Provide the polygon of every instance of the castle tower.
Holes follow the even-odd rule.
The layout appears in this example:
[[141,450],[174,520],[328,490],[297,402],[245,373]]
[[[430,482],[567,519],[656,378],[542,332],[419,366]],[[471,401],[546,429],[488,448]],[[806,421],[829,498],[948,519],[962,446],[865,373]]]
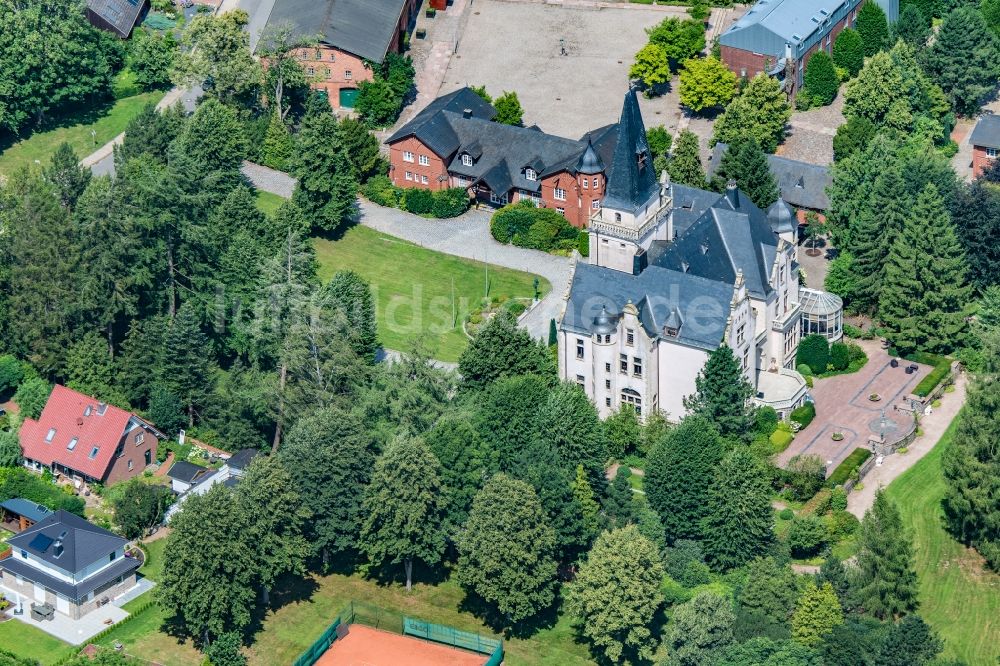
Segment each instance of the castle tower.
[[631,87],[625,96],[618,128],[618,135],[600,208],[594,211],[589,221],[591,263],[625,272],[638,273],[644,268],[645,251],[653,239],[668,240],[669,236],[667,228],[670,208],[669,185],[665,178],[658,183],[635,90]]

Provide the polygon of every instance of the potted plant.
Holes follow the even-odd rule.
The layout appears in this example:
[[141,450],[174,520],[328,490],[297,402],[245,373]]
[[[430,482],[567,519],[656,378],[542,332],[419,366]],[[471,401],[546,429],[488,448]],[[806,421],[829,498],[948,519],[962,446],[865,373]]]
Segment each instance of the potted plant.
[[881,400],[881,396],[877,393],[871,393],[868,397],[869,401],[873,402],[877,402]]
[[831,437],[833,441],[841,441],[845,438],[844,437],[843,433],[839,432],[836,432],[832,433]]

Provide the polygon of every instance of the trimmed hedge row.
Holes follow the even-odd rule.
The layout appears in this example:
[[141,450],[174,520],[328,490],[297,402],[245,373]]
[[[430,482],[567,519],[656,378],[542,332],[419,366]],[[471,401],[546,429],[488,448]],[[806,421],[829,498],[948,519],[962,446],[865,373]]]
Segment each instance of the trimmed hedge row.
[[845,460],[841,462],[826,481],[826,485],[831,488],[839,485],[843,485],[848,479],[853,471],[858,468],[873,455],[871,450],[859,447],[854,450]]
[[815,404],[808,403],[792,411],[789,417],[790,420],[799,423],[801,428],[803,429],[809,425],[816,416]]
[[929,396],[948,375],[951,369],[951,361],[947,357],[921,352],[917,352],[906,356],[907,360],[923,364],[934,366],[932,370],[920,381],[914,389],[913,393],[921,398]]
[[463,214],[469,207],[469,196],[465,188],[458,187],[435,191],[418,188],[402,188],[394,186],[388,176],[380,175],[371,178],[362,188],[362,194],[372,202],[383,206],[397,208],[419,215],[429,215],[436,218],[451,218]]

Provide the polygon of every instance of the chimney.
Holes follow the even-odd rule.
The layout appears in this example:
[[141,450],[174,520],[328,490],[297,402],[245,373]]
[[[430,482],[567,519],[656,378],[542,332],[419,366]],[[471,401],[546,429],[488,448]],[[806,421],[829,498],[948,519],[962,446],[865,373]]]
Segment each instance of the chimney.
[[733,209],[739,209],[740,205],[739,200],[739,195],[736,180],[731,179],[726,182],[726,196],[730,203]]
[[465,108],[467,109],[463,109],[463,114],[462,112],[463,118],[467,119],[472,117],[472,110],[469,108]]

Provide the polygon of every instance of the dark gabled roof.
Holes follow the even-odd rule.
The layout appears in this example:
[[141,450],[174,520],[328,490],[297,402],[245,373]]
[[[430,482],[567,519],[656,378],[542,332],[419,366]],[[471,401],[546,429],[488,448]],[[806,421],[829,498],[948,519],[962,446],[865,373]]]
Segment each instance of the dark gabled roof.
[[676,183],[671,184],[673,230],[676,238],[682,236],[691,225],[695,222],[719,199],[720,194]]
[[642,326],[651,337],[664,337],[664,327],[675,328],[678,321],[683,322],[673,340],[699,349],[714,350],[721,343],[730,309],[734,285],[656,266],[648,267],[638,275],[579,262],[576,267],[562,325],[567,330],[589,335],[597,332],[605,309],[616,323],[629,300],[637,307]]
[[145,6],[145,0],[88,0],[87,6],[91,12],[102,19],[116,32],[123,38],[128,38]]
[[[827,189],[832,183],[832,175],[828,167],[790,159],[775,155],[766,155],[769,168],[778,185],[782,199],[793,206],[817,210],[826,210],[829,206]],[[709,159],[707,172],[709,178],[713,177],[721,164],[722,158],[728,149],[727,143],[717,143]]]
[[745,194],[736,190],[736,205],[726,195],[714,195],[716,200],[701,216],[673,241],[654,241],[649,250],[649,264],[684,272],[730,285],[734,284],[738,272],[742,270],[748,292],[758,298],[765,298],[773,290],[770,284],[770,272],[776,255],[778,239],[768,222],[766,214],[753,204]]
[[[603,205],[608,208],[634,212],[645,205],[658,190],[657,180],[635,91],[631,87],[626,94],[618,126],[617,139],[608,174],[606,190]],[[641,167],[639,156],[643,156]]]
[[[63,570],[75,573],[125,546],[128,541],[65,510],[59,510],[49,515],[34,525],[7,541],[15,551],[21,549],[26,550],[33,556]],[[61,540],[63,552],[59,553],[57,546]]]
[[320,41],[368,60],[381,63],[396,37],[398,24],[407,0],[276,0],[265,27],[289,24],[294,28],[296,36],[311,37],[318,36]]
[[23,498],[12,498],[0,504],[0,508],[28,519],[36,523],[42,520],[51,513],[51,510],[44,506]]
[[198,480],[200,476],[207,472],[208,468],[183,460],[174,463],[166,474],[169,478],[188,483],[194,483]]
[[969,140],[971,145],[988,148],[1000,148],[1000,116],[989,114],[981,117],[974,128]]
[[257,449],[245,448],[236,452],[228,459],[227,464],[231,469],[238,470],[243,470],[251,463],[253,459],[261,455],[261,451]]
[[0,562],[0,568],[44,586],[75,601],[81,601],[86,598],[89,593],[121,576],[126,575],[139,568],[141,563],[135,558],[129,557],[120,557],[102,570],[78,583],[74,584],[51,575],[34,567],[28,562],[15,555]]
[[[434,100],[410,121],[404,125],[385,141],[390,144],[413,135],[442,159],[448,159],[460,146],[460,140],[451,126],[449,118],[444,116],[441,112],[450,111],[461,115],[467,109],[473,117],[492,121],[496,114],[494,108],[468,87],[464,87]],[[477,141],[469,141],[469,151],[482,151]]]

